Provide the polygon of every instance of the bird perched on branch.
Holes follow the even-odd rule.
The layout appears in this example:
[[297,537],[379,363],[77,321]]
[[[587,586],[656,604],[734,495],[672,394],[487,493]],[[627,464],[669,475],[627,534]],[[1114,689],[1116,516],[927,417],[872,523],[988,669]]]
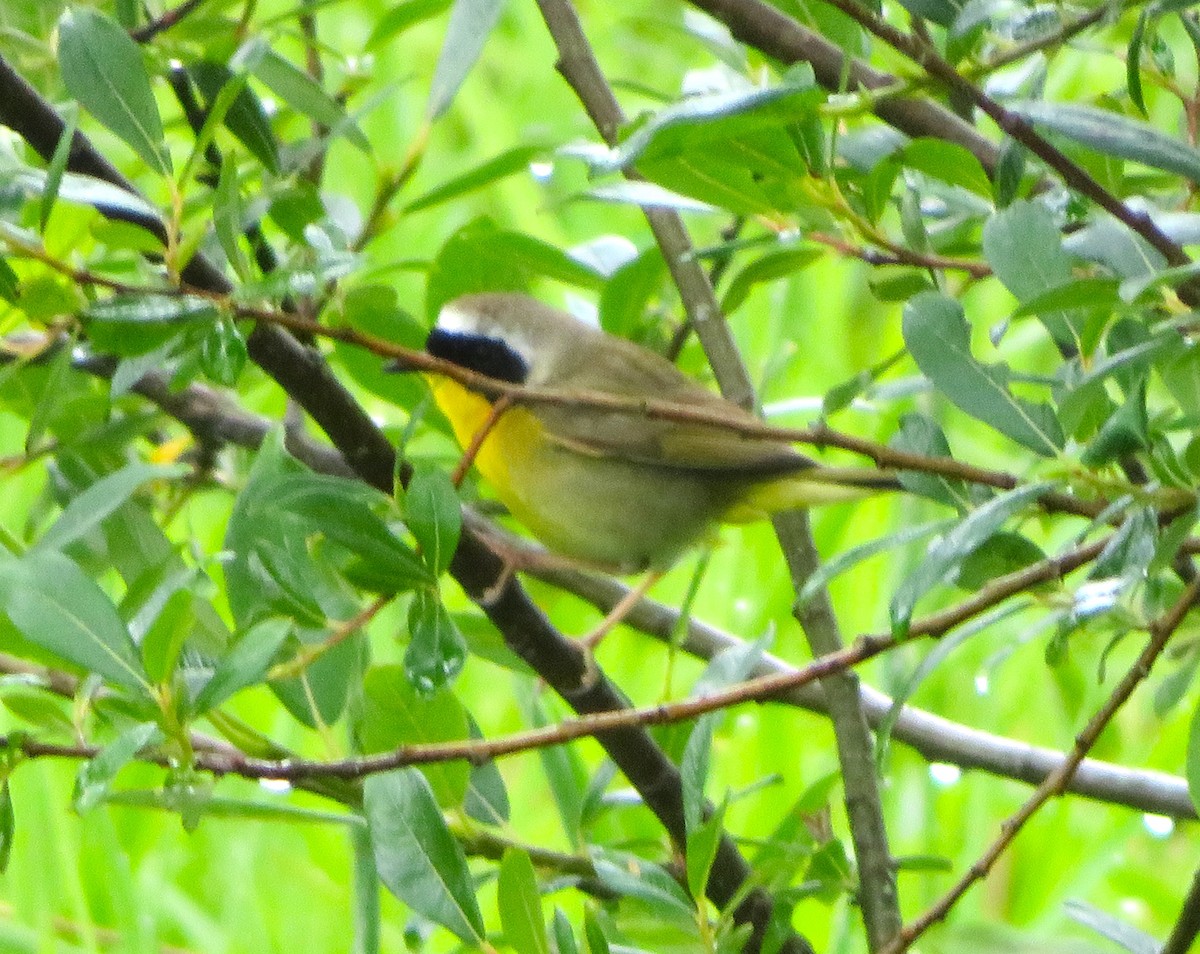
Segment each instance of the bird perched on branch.
[[[475,465],[513,515],[551,550],[576,560],[622,572],[663,571],[721,522],[747,522],[783,510],[851,499],[898,486],[894,477],[875,469],[823,467],[780,440],[747,434],[762,422],[745,410],[702,387],[662,357],[630,341],[612,336],[528,296],[511,293],[465,295],[444,305],[426,344],[428,354],[509,384],[561,392],[563,399],[499,401],[444,375],[429,375],[435,399],[463,448],[473,448]],[[679,414],[646,408],[648,401],[681,405]]]

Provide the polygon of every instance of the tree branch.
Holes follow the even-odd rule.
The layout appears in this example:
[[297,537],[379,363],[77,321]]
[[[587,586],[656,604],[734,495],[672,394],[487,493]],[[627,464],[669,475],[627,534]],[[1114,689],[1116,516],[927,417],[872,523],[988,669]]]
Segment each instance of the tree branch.
[[922,915],[905,927],[883,954],[902,954],[930,927],[943,919],[973,884],[984,878],[1031,817],[1053,797],[1062,794],[1068,782],[1107,725],[1141,682],[1146,678],[1171,637],[1195,602],[1200,591],[1200,577],[1189,584],[1173,606],[1150,626],[1150,636],[1145,647],[1105,702],[1079,734],[1071,752],[1057,769],[1048,776],[1017,812],[1002,824],[1001,833],[956,884]]
[[[876,950],[901,927],[893,864],[888,845],[874,763],[872,741],[862,711],[855,674],[843,671],[824,681],[838,748],[851,833],[860,874],[859,902],[871,949]],[[690,322],[695,329],[725,397],[751,407],[754,391],[706,274],[691,254],[692,244],[679,216],[670,210],[646,208],[644,212],[679,291]],[[626,118],[602,73],[569,0],[538,0],[538,6],[559,52],[558,69],[575,92],[602,137],[611,146]],[[804,512],[778,516],[772,521],[797,588],[815,570],[819,561]],[[839,652],[843,645],[827,595],[823,590],[798,616],[816,658]]]

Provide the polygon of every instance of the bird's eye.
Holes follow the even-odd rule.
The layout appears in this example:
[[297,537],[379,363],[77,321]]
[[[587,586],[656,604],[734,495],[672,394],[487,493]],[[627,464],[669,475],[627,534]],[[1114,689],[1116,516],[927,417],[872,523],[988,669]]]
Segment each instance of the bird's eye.
[[477,333],[455,332],[435,327],[430,333],[426,342],[426,350],[429,354],[493,378],[516,384],[524,384],[529,370],[526,360],[502,339]]

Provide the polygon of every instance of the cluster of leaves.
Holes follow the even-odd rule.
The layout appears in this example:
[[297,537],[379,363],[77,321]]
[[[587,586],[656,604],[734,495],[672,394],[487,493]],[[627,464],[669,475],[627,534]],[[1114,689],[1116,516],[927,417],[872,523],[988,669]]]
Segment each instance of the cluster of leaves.
[[[213,729],[248,755],[286,759],[292,752],[229,713],[234,694],[264,685],[297,724],[324,736],[344,724],[357,754],[484,735],[454,683],[468,656],[512,672],[530,690],[533,678],[478,613],[447,610],[440,585],[461,534],[459,501],[447,474],[454,455],[419,380],[385,373],[377,357],[339,343],[327,355],[366,401],[385,400],[405,422],[394,436],[416,468],[396,500],[344,474],[315,473],[288,454],[282,430],[271,432],[251,460],[198,442],[185,464],[167,463],[181,450],[139,392],[148,375],[191,400],[217,386],[277,413],[247,344],[251,320],[291,311],[416,347],[423,327],[373,271],[373,250],[427,209],[456,210],[553,149],[592,177],[572,198],[694,214],[726,314],[740,315],[834,249],[881,264],[869,286],[882,308],[902,302],[902,350],[827,392],[823,411],[833,416],[865,398],[882,411],[892,449],[943,461],[958,452],[1020,478],[1002,491],[914,471],[902,479],[935,518],[858,548],[825,569],[821,584],[878,552],[931,538],[919,562],[892,590],[891,632],[904,638],[921,606],[931,606],[1111,532],[1083,583],[1047,599],[1028,594],[964,622],[898,689],[899,706],[955,647],[1001,617],[1037,605],[1049,661],[1067,666],[1071,644],[1100,632],[1111,646],[1157,617],[1179,595],[1200,467],[1200,352],[1192,345],[1195,266],[1170,264],[1145,236],[1059,185],[1063,171],[1010,138],[999,141],[994,165],[959,143],[903,134],[874,118],[872,93],[829,92],[806,64],[775,70],[705,20],[706,66],[627,126],[617,147],[572,144],[573,122],[540,144],[512,143],[491,159],[460,158],[457,171],[417,194],[410,183],[499,14],[499,4],[459,0],[450,11],[429,97],[401,168],[374,167],[375,207],[353,215],[337,207],[320,176],[374,155],[370,115],[392,92],[375,90],[348,56],[322,81],[286,55],[294,10],[277,21],[234,20],[230,3],[208,3],[142,46],[143,12],[123,1],[95,8],[45,1],[1,13],[0,51],[34,75],[49,100],[69,99],[53,155],[0,143],[0,290],[6,332],[25,331],[0,379],[0,404],[20,425],[12,467],[41,475],[12,506],[24,529],[0,540],[0,646],[13,657],[79,676],[74,709],[53,680],[0,676],[0,702],[38,738],[103,742],[78,771],[78,810],[129,797],[113,783],[124,765],[150,752],[171,764],[156,800],[195,826],[212,805],[210,785],[197,769],[195,726]],[[554,885],[516,844],[485,869],[465,860],[475,826],[504,834],[511,813],[504,779],[494,765],[457,763],[371,775],[361,787],[316,789],[361,811],[371,835],[364,898],[381,882],[408,906],[420,928],[437,923],[468,944],[504,943],[520,951],[741,949],[746,933],[702,901],[730,803],[705,805],[718,718],[708,717],[663,742],[680,760],[687,836],[682,867],[664,863],[660,836],[643,852],[601,835],[613,770],[590,770],[575,750],[544,751],[545,776],[570,846],[589,858],[585,888],[623,901],[543,918],[539,893]],[[1128,38],[1126,86],[1075,104],[1044,100],[1061,26],[1042,7],[903,3],[930,24],[943,55],[1045,135],[1103,187],[1182,245],[1200,238],[1200,213],[1191,212],[1200,159],[1174,127],[1198,102],[1174,62],[1200,50],[1200,32],[1187,4],[1153,3],[1111,27]],[[672,305],[667,266],[658,247],[607,234],[572,249],[483,216],[434,235],[429,252],[399,265],[417,278],[426,320],[461,292],[561,285],[596,296],[596,317],[607,330],[653,342],[667,336],[646,317]],[[802,790],[751,858],[755,884],[772,890],[777,909],[766,946],[783,944],[798,902],[847,900],[857,884],[847,848],[821,824],[832,778]],[[77,127],[127,164],[147,199],[69,167]],[[451,5],[408,0],[377,19],[366,49],[383,51]],[[1168,713],[1190,690],[1200,644],[1179,640],[1175,672],[1158,687],[1158,712]],[[765,650],[758,643],[713,663],[696,694],[746,678]],[[8,782],[29,736],[11,733],[0,792],[0,855],[15,834]],[[821,6],[819,22],[844,50],[864,55],[868,37],[851,19]],[[986,301],[999,284],[1017,304],[1003,321],[978,329],[961,302]],[[220,263],[230,290],[181,285],[196,254]],[[1092,507],[1029,520],[1054,490]],[[479,904],[481,872],[496,879],[498,932]],[[526,722],[541,726],[551,717],[533,691],[517,694]],[[213,542],[190,539],[179,514],[222,528]],[[387,661],[393,632],[404,642],[403,663]],[[995,67],[1018,42],[1028,46],[1011,67]]]

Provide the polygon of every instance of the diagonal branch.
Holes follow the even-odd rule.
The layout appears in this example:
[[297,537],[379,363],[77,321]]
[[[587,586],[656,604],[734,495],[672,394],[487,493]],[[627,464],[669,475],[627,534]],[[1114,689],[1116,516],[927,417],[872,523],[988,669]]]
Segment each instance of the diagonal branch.
[[[469,532],[462,535],[450,572],[467,594],[477,601],[514,650],[581,716],[628,707],[625,698],[587,659],[580,647],[559,633],[485,543]],[[322,428],[357,477],[389,494],[394,491],[395,449],[315,350],[302,344],[284,329],[260,322],[247,341],[250,357],[285,390]],[[677,845],[687,840],[679,772],[644,728],[634,726],[598,734],[597,739]],[[65,126],[53,108],[0,57],[0,122],[27,140],[48,162]],[[719,844],[710,887],[718,904],[733,898],[745,881],[749,868],[734,843],[726,837]],[[82,134],[76,134],[68,167],[72,171],[89,173],[136,194],[136,189],[102,157]],[[220,270],[198,253],[181,272],[190,286],[224,294],[231,290],[229,281]],[[764,925],[771,914],[771,901],[762,891],[752,890],[741,905]],[[166,234],[161,220],[153,219],[136,222],[156,235]],[[790,948],[796,954],[807,945]]]
[[930,927],[943,919],[972,885],[986,877],[1000,856],[1016,837],[1029,819],[1052,798],[1063,793],[1068,782],[1111,720],[1149,673],[1171,637],[1200,595],[1200,578],[1192,581],[1170,609],[1150,626],[1150,636],[1145,647],[1105,702],[1076,738],[1073,749],[1058,769],[1051,773],[1015,814],[1002,824],[1001,833],[955,885],[923,914],[904,928],[899,936],[885,950],[884,954],[902,954]]
[[[894,874],[874,764],[872,739],[862,710],[857,679],[853,672],[836,672],[823,681],[835,734],[852,839],[859,868],[860,888],[858,898],[871,950],[875,950],[898,932],[901,923]],[[679,216],[671,210],[646,208],[645,214],[676,284],[689,319],[698,336],[725,397],[748,407],[752,402],[753,388],[707,276],[693,256],[690,238]],[[559,52],[557,67],[574,91],[606,143],[614,146],[625,117],[598,64],[570,0],[538,0],[538,6]],[[772,522],[797,589],[817,570],[819,560],[804,511],[777,516]],[[827,593],[823,589],[797,615],[814,654],[818,658],[841,651],[844,645]]]

